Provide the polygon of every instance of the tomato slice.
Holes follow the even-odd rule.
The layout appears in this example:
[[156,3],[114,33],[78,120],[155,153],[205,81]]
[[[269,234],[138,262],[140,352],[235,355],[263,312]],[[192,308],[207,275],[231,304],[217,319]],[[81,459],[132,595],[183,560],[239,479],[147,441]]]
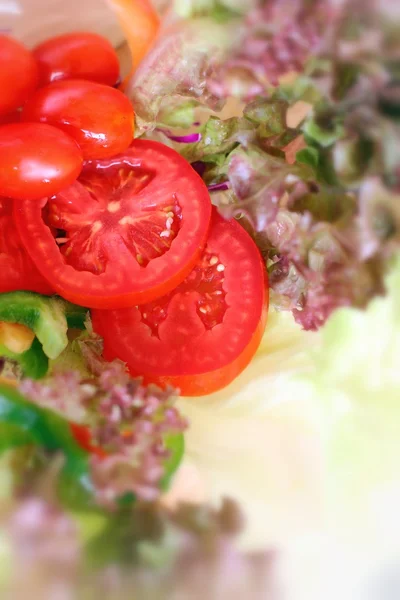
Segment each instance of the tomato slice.
[[205,184],[189,164],[175,151],[157,142],[136,140],[125,153],[112,159],[88,162],[77,182],[52,198],[39,201],[20,201],[15,206],[15,218],[21,237],[38,268],[60,295],[73,302],[92,308],[120,308],[150,301],[174,289],[190,272],[206,242],[211,216],[211,201]]
[[39,272],[22,244],[12,216],[13,206],[12,200],[4,198],[0,198],[0,293],[21,290],[38,292],[38,293],[51,295],[53,292],[52,288]]
[[201,395],[213,392],[226,386],[247,366],[258,347],[265,329],[267,309],[266,302],[266,276],[263,262],[255,243],[243,228],[235,220],[227,221],[214,212],[207,244],[195,267],[183,283],[166,296],[151,303],[122,310],[92,312],[94,330],[104,337],[104,355],[107,360],[118,358],[126,362],[132,375],[143,376],[145,383],[155,383],[163,387],[169,384],[179,388],[183,395]]

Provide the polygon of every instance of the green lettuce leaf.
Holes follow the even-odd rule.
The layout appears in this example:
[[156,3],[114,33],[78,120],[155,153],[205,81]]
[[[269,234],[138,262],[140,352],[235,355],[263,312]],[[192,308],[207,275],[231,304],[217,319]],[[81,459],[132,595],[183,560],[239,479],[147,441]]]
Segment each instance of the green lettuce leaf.
[[204,399],[181,399],[180,405],[192,424],[186,435],[186,457],[184,463],[198,474],[205,498],[217,501],[228,493],[238,499],[249,523],[242,537],[242,545],[249,548],[261,547],[267,543],[294,546],[312,532],[341,536],[358,541],[367,539],[370,545],[384,542],[396,517],[400,488],[399,462],[400,458],[400,370],[400,256],[397,257],[386,280],[387,294],[372,301],[366,310],[347,308],[338,309],[317,333],[301,331],[289,313],[271,313],[263,343],[249,368],[226,389]]

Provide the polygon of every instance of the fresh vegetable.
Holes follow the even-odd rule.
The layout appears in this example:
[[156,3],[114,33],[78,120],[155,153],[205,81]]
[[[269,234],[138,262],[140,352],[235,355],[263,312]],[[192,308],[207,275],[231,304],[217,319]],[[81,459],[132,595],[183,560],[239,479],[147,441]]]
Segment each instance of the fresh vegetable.
[[[23,446],[31,449],[31,469],[35,462],[35,456],[41,457],[36,467],[45,472],[57,453],[62,453],[65,461],[57,479],[58,496],[69,506],[80,510],[94,508],[101,505],[110,506],[113,502],[117,508],[121,500],[128,507],[136,497],[155,498],[168,484],[181,459],[183,451],[183,440],[181,432],[185,424],[172,406],[169,393],[158,393],[155,389],[147,391],[137,385],[123,383],[122,371],[105,370],[98,383],[81,382],[72,374],[60,376],[50,384],[43,384],[25,380],[21,387],[23,394],[11,386],[0,384],[0,421],[1,437],[0,452]],[[91,432],[97,439],[97,447],[89,447],[77,432],[85,430],[64,417],[78,408],[82,414],[92,414]],[[121,419],[111,424],[105,411],[116,410],[117,405],[121,411]],[[57,389],[56,384],[68,385],[72,406],[65,406],[64,390]],[[21,464],[22,472],[29,478],[30,464]],[[131,403],[123,407],[121,402],[123,391]],[[39,453],[44,450],[46,455]]]
[[12,215],[13,201],[9,199],[0,198],[0,293],[18,290],[28,290],[37,292],[43,294],[53,294],[52,288],[36,267],[22,243],[16,228]]
[[[130,598],[133,590],[136,598],[165,598],[166,591],[182,598],[193,597],[193,590],[198,588],[201,574],[201,594],[211,599],[216,588],[229,591],[231,599],[273,597],[276,582],[274,554],[270,550],[244,553],[237,547],[244,520],[240,510],[233,501],[225,499],[218,508],[210,504],[184,504],[171,508],[160,503],[138,503],[131,507],[112,512],[72,514],[62,510],[57,501],[30,494],[18,501],[2,520],[2,582],[12,598],[22,589],[35,597],[44,598],[62,581],[63,591],[74,597],[89,595],[101,598],[107,593],[108,573],[112,572],[112,587],[118,589],[117,597]],[[46,486],[52,498],[57,494],[53,480]],[[227,564],[236,566],[227,578]],[[23,579],[18,568],[23,562],[25,569]],[[27,548],[36,550],[27,553]],[[33,483],[28,490],[35,489]]]
[[[205,499],[217,500],[234,495],[248,516],[243,545],[249,548],[264,547],[267,538],[272,545],[296,543],[318,528],[326,534],[332,533],[335,546],[340,539],[339,552],[354,542],[358,553],[367,545],[369,553],[380,554],[397,514],[399,488],[398,464],[400,453],[398,430],[400,386],[399,362],[400,358],[400,256],[397,257],[385,281],[387,295],[373,300],[366,310],[347,308],[338,309],[318,332],[303,331],[289,312],[270,312],[265,336],[258,352],[248,369],[227,388],[209,397],[206,403],[200,398],[181,399],[177,405],[191,423],[185,437],[187,463],[199,473],[200,482],[207,485]],[[313,560],[308,566],[307,577],[315,571]],[[316,554],[322,550],[317,543]]]
[[76,142],[63,132],[47,124],[35,123],[14,123],[0,126],[0,195],[16,199],[33,199],[45,196],[51,196],[75,181],[81,170],[83,161],[82,154]]
[[235,25],[224,27],[213,22],[208,18],[197,22],[177,23],[166,31],[157,40],[155,45],[142,62],[127,86],[126,92],[135,107],[138,129],[147,131],[160,123],[180,127],[183,121],[186,127],[190,127],[196,119],[194,109],[203,103],[206,107],[215,110],[221,109],[224,103],[211,92],[206,84],[208,75],[213,71],[213,67],[229,46],[236,33]]
[[[36,406],[30,402],[15,388],[8,386],[0,385],[0,418],[2,423],[9,423],[25,435],[25,444],[35,443],[51,451],[62,450],[69,464],[67,468],[74,468],[79,466],[78,470],[85,469],[82,459],[87,458],[84,452],[78,445],[71,434],[69,424],[55,413],[47,409]],[[10,448],[13,444],[13,439],[7,440]]]
[[2,440],[1,451],[5,451],[16,446],[32,446],[45,450],[50,458],[57,453],[61,453],[65,461],[60,474],[59,486],[59,493],[67,487],[68,491],[68,499],[72,503],[79,498],[79,502],[84,498],[89,505],[93,504],[91,499],[92,489],[89,474],[89,454],[79,446],[71,432],[69,423],[53,411],[36,406],[30,402],[13,387],[0,385],[0,423],[8,425],[6,438]]
[[264,330],[267,310],[265,298],[265,275],[263,262],[256,246],[248,234],[234,221],[226,221],[214,213],[207,244],[195,267],[184,282],[167,295],[140,306],[121,310],[92,312],[94,330],[104,337],[104,355],[108,361],[117,358],[126,362],[131,373],[142,376],[146,383],[152,382],[164,386],[169,384],[180,389],[182,395],[200,395],[210,393],[227,385],[247,366],[259,346]]
[[138,381],[132,380],[121,363],[107,364],[98,356],[96,377],[81,379],[77,372],[65,372],[56,374],[44,382],[22,381],[20,389],[24,395],[41,408],[59,413],[69,423],[71,435],[80,448],[90,454],[88,468],[94,495],[97,503],[107,507],[118,506],[120,502],[130,503],[135,497],[145,500],[155,499],[168,484],[173,473],[179,465],[183,452],[182,432],[187,426],[174,406],[175,400],[171,389],[163,391],[155,387],[143,388]]
[[[177,286],[191,270],[205,243],[211,215],[211,205],[207,188],[188,163],[172,150],[158,143],[136,140],[126,153],[109,160],[87,162],[78,182],[49,200],[21,202],[15,205],[15,219],[19,232],[37,267],[60,295],[75,303],[94,308],[118,308],[153,300]],[[56,241],[48,225],[57,230]]]
[[37,121],[58,127],[74,139],[80,147],[86,160],[93,159],[108,158],[125,151],[132,142],[134,129],[134,113],[133,108],[127,97],[118,90],[96,82],[74,79],[62,81],[57,81],[40,89],[32,96],[24,107],[21,116],[22,121]]
[[3,321],[0,321],[0,343],[16,353],[22,353],[30,348],[35,337],[35,335],[33,331],[24,325],[17,323],[11,323]]
[[91,32],[75,32],[57,36],[46,40],[34,48],[33,54],[38,64],[40,81],[41,85],[64,79],[83,79],[113,86],[117,83],[119,75],[119,60],[114,48],[106,38]]
[[[118,18],[131,52],[132,58],[132,72],[134,71],[152,46],[158,33],[160,25],[160,21],[157,13],[154,9],[153,4],[150,0],[107,0],[109,5],[113,8]],[[128,80],[131,74],[125,79]]]
[[0,117],[22,106],[36,88],[38,84],[38,70],[36,62],[31,52],[19,42],[5,35],[0,35],[0,54],[1,58],[0,67]]
[[[36,337],[29,348],[21,353],[14,352],[4,345],[0,343],[0,361],[5,359],[14,363],[20,367],[22,376],[28,377],[34,379],[41,379],[47,374],[49,362],[48,358],[44,352],[41,344]],[[3,374],[4,368],[0,370]]]
[[53,297],[47,298],[31,292],[12,292],[7,294],[0,294],[0,321],[23,324],[32,330],[42,345],[45,353],[48,357],[54,359],[64,350],[68,343],[67,333],[69,313],[71,315],[70,326],[75,327],[80,326],[82,329],[86,314],[86,311],[70,304],[59,298]]

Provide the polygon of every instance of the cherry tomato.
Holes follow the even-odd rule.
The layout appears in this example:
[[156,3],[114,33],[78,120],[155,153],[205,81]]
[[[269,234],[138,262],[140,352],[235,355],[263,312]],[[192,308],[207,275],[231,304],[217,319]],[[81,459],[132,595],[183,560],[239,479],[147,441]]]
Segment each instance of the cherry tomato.
[[33,52],[38,64],[41,85],[64,79],[84,79],[101,83],[112,86],[116,84],[119,76],[119,62],[118,57],[113,47],[108,40],[97,34],[88,32],[75,32],[50,38],[37,46]]
[[5,35],[0,35],[0,115],[4,115],[23,105],[28,98],[34,91],[38,84],[38,68],[35,60],[32,54],[22,44],[11,38]]
[[112,6],[119,20],[122,29],[127,40],[132,57],[132,70],[125,80],[125,84],[129,80],[131,75],[145,56],[153,44],[159,31],[160,25],[160,19],[150,0],[108,0]]
[[15,225],[12,214],[13,206],[13,201],[5,198],[0,198],[0,293],[10,292],[18,290],[33,291],[43,294],[52,294],[53,290],[37,269],[24,247],[21,241]]
[[80,173],[83,161],[82,154],[77,144],[71,138],[61,131],[49,125],[36,123],[16,123],[0,126],[0,195],[16,199],[31,199],[51,196],[72,183]]
[[[20,202],[16,205],[15,217],[20,234],[38,268],[60,295],[69,300],[87,307],[112,308],[131,306],[136,303],[149,301],[175,288],[191,270],[206,241],[211,215],[211,203],[207,188],[195,171],[177,152],[158,142],[135,140],[130,149],[123,154],[112,159],[88,162],[77,182],[49,200]],[[57,230],[55,241],[49,226]]]
[[133,108],[127,97],[121,91],[98,83],[81,80],[66,80],[53,83],[38,90],[23,108],[21,119],[25,121],[37,121],[50,124],[58,127],[74,138],[81,148],[85,159],[107,158],[126,150],[132,142],[134,129],[134,113]]
[[170,293],[150,303],[125,309],[108,311],[96,310],[92,312],[93,327],[104,339],[104,355],[107,360],[118,358],[126,362],[132,375],[144,377],[144,383],[155,383],[161,386],[171,385],[180,389],[183,395],[201,395],[211,393],[229,384],[248,364],[258,348],[265,328],[267,308],[265,298],[265,270],[259,251],[249,234],[234,220],[226,221],[214,212],[206,247],[195,267],[183,283]]

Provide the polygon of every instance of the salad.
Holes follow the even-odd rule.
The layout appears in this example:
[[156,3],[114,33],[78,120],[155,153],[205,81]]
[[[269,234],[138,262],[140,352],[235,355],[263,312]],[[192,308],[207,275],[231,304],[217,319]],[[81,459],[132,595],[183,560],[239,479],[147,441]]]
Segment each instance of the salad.
[[[393,521],[400,488],[398,473],[400,238],[399,22],[394,4],[303,0],[185,0],[109,0],[130,49],[129,69],[121,70],[120,57],[110,41],[94,31],[63,31],[27,46],[9,32],[0,34],[0,353],[0,517],[1,589],[15,599],[33,590],[37,597],[53,599],[61,588],[68,597],[116,597],[172,598],[283,598],[356,597],[356,586],[369,585],[398,551]],[[338,583],[332,565],[342,574]]]

